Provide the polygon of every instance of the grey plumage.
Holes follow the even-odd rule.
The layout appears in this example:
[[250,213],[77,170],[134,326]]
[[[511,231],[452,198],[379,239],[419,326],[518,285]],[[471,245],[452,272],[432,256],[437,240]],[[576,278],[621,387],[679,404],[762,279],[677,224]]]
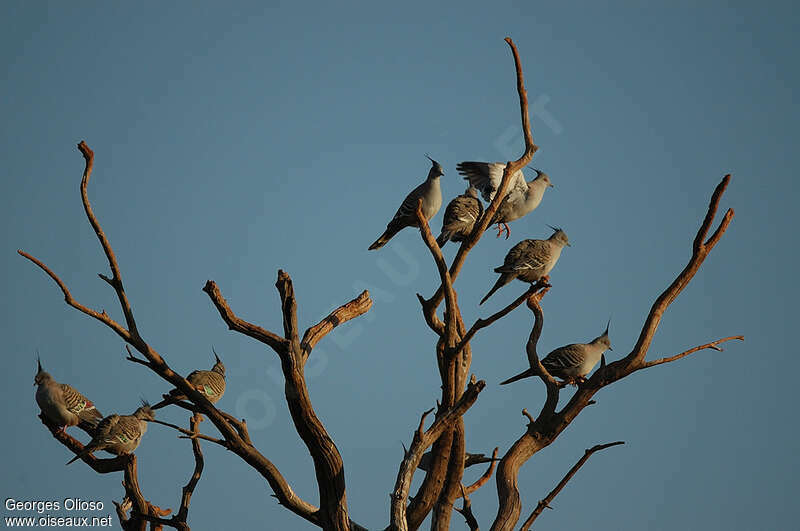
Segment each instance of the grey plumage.
[[548,275],[555,265],[559,258],[563,247],[570,245],[566,234],[560,229],[554,228],[554,233],[546,240],[525,239],[517,244],[507,253],[503,265],[493,270],[501,275],[492,288],[480,302],[481,305],[496,291],[516,278],[524,282],[534,283]]
[[144,434],[147,430],[147,421],[155,419],[155,413],[146,401],[142,401],[142,405],[132,415],[122,415],[114,414],[102,419],[97,427],[95,435],[79,454],[65,464],[67,465],[93,452],[101,450],[117,455],[130,454],[138,447]]
[[[502,224],[507,232],[506,240],[510,234],[507,223],[523,217],[538,207],[541,202],[546,189],[553,186],[548,175],[536,169],[537,177],[530,181],[526,181],[523,173],[520,169],[512,175],[507,194],[492,219],[492,223]],[[482,196],[487,202],[491,202],[500,186],[506,164],[501,162],[489,163],[485,162],[465,161],[457,164],[457,171],[476,188],[480,191]],[[502,233],[500,229],[498,236]]]
[[378,249],[387,243],[393,236],[405,227],[417,227],[416,211],[419,200],[422,199],[422,208],[423,214],[428,221],[438,212],[442,203],[442,198],[439,179],[444,173],[438,162],[428,157],[432,164],[426,180],[408,194],[383,233],[374,243],[369,246],[369,250]]
[[[571,383],[582,382],[600,360],[606,350],[612,350],[609,335],[609,325],[603,333],[588,343],[569,344],[558,348],[549,353],[541,362],[551,375]],[[536,374],[531,368],[501,383],[502,386]]]
[[62,427],[62,430],[69,426],[76,426],[83,420],[92,426],[96,426],[102,416],[91,401],[69,385],[56,382],[49,373],[43,370],[40,360],[37,355],[37,364],[38,368],[34,383],[37,387],[35,398],[42,412],[48,419]]
[[441,248],[450,240],[457,242],[463,241],[472,231],[475,223],[482,215],[484,209],[482,203],[478,198],[477,189],[470,185],[465,192],[465,193],[454,198],[447,206],[444,215],[441,233],[437,239],[438,246]]
[[[499,458],[488,457],[484,454],[475,454],[467,452],[465,454],[465,458],[464,469],[474,465],[485,463],[489,463],[493,461],[499,461]],[[432,455],[431,450],[423,454],[418,465],[418,468],[424,471],[428,472],[430,467]]]
[[[215,403],[223,396],[226,387],[225,372],[225,367],[212,346],[212,348],[215,358],[215,363],[211,370],[195,370],[186,377],[187,381],[194,386],[196,390],[204,394],[211,403]],[[163,400],[152,407],[153,411],[159,409],[167,405],[180,401],[187,400],[186,395],[177,389],[173,389],[167,394],[163,394]]]

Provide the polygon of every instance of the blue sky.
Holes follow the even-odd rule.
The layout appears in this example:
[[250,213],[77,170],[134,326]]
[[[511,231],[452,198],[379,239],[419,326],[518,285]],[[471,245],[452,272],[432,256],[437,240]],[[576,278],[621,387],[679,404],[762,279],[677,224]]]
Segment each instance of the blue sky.
[[[399,460],[421,413],[439,396],[433,336],[422,321],[414,293],[430,294],[436,285],[435,267],[416,232],[404,230],[379,252],[367,252],[407,192],[426,177],[428,152],[443,165],[442,192],[449,199],[465,188],[454,167],[461,160],[508,160],[522,151],[512,58],[502,37],[512,36],[521,52],[539,150],[532,165],[547,172],[555,185],[535,212],[513,224],[508,242],[488,234],[473,251],[456,285],[467,323],[514,299],[526,286],[512,283],[479,309],[476,303],[497,278],[492,270],[519,239],[546,237],[548,224],[562,226],[572,241],[553,273],[540,351],[598,336],[611,315],[612,360],[628,352],[654,299],[684,266],[711,193],[725,172],[734,175],[721,207],[737,210],[730,229],[694,280],[666,314],[648,357],[667,355],[728,335],[744,334],[747,341],[639,373],[603,390],[555,444],[530,460],[519,476],[526,515],[588,447],[620,439],[628,444],[595,455],[536,525],[546,529],[789,529],[796,521],[791,501],[798,490],[797,426],[792,378],[800,369],[787,325],[797,320],[795,175],[790,155],[798,139],[797,9],[789,3],[667,2],[657,6],[572,2],[556,7],[523,2],[363,4],[193,3],[4,2],[0,19],[1,204],[5,377],[0,392],[7,435],[0,440],[0,498],[48,500],[73,497],[110,503],[121,498],[120,477],[100,477],[82,464],[63,467],[70,456],[40,425],[32,391],[36,348],[55,379],[72,384],[94,400],[104,414],[132,411],[140,394],[155,401],[168,388],[156,376],[124,360],[122,342],[106,328],[66,306],[54,283],[15,253],[21,247],[50,264],[82,302],[122,318],[113,293],[96,275],[108,267],[79,203],[82,160],[74,145],[84,139],[97,153],[89,197],[119,259],[141,333],[177,371],[211,367],[213,345],[228,366],[228,391],[219,406],[248,420],[254,440],[306,501],[317,502],[311,460],[290,423],[274,353],[226,329],[201,287],[213,278],[239,315],[278,332],[282,326],[274,280],[279,267],[292,274],[304,328],[367,288],[376,302],[369,315],[338,330],[319,344],[306,371],[315,408],[344,456],[351,517],[370,528],[384,527]],[[535,380],[500,388],[497,383],[522,369],[532,315],[523,307],[475,338],[472,371],[489,385],[465,417],[468,451],[506,450],[525,429],[520,409],[538,410],[545,392]],[[206,469],[189,514],[193,529],[306,529],[310,526],[277,505],[267,485],[238,459],[215,447],[206,447]],[[188,443],[161,426],[152,426],[138,452],[143,493],[156,504],[175,508],[193,463]],[[493,481],[472,497],[475,514],[487,529],[497,508]],[[182,412],[167,409],[160,418],[185,423]]]

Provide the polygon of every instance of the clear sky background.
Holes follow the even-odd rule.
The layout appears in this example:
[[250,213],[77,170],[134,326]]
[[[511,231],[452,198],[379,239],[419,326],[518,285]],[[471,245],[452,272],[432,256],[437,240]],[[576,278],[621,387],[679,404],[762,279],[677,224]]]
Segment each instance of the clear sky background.
[[[428,152],[443,165],[442,190],[447,200],[465,189],[456,162],[517,158],[522,148],[513,61],[503,38],[514,37],[522,57],[538,151],[532,165],[547,172],[555,185],[536,212],[514,223],[509,241],[487,234],[473,252],[456,285],[467,323],[498,309],[526,289],[515,281],[478,309],[477,302],[497,278],[492,270],[516,241],[550,235],[546,223],[562,226],[572,240],[553,273],[540,352],[598,336],[611,315],[612,360],[629,353],[652,301],[684,266],[713,189],[726,172],[734,175],[720,209],[735,208],[734,222],[692,283],[668,311],[650,349],[650,359],[739,333],[747,340],[639,373],[603,390],[553,446],[536,455],[520,472],[525,516],[588,447],[620,439],[628,443],[595,455],[536,524],[539,529],[702,530],[790,529],[796,527],[798,449],[794,381],[800,367],[790,327],[796,323],[796,166],[790,155],[798,145],[798,11],[790,2],[670,2],[657,6],[568,2],[556,7],[520,1],[397,4],[220,2],[126,3],[4,2],[0,10],[0,160],[3,374],[0,498],[48,500],[70,497],[103,501],[108,514],[122,494],[119,475],[98,476],[82,463],[64,467],[70,455],[39,423],[32,385],[37,348],[53,377],[76,386],[106,414],[132,412],[140,394],[154,401],[169,387],[155,375],[124,360],[124,345],[108,328],[68,307],[51,279],[15,253],[21,247],[47,262],[82,302],[122,319],[113,291],[96,276],[109,268],[80,206],[79,184],[83,161],[74,145],[84,139],[97,153],[89,197],[118,257],[141,332],[177,371],[211,367],[213,344],[228,367],[228,391],[219,406],[249,421],[253,439],[305,500],[318,502],[312,464],[285,407],[277,357],[264,346],[227,330],[201,287],[213,278],[239,315],[278,332],[282,323],[274,283],[278,267],[292,274],[304,329],[367,287],[376,302],[368,316],[342,327],[319,344],[306,371],[315,407],[344,457],[351,518],[372,529],[385,526],[399,461],[421,413],[440,396],[433,335],[423,323],[414,293],[430,294],[437,284],[434,265],[417,232],[404,230],[379,252],[367,251],[408,191],[425,179]],[[532,316],[524,307],[475,337],[472,371],[489,384],[465,419],[469,452],[505,451],[524,430],[523,406],[537,412],[545,393],[533,379],[504,388],[497,383],[522,369]],[[189,513],[193,530],[313,528],[277,504],[267,484],[231,453],[205,445],[206,468]],[[165,427],[153,425],[138,451],[143,494],[159,506],[175,508],[192,466],[190,444]],[[472,497],[476,515],[487,529],[498,506],[494,480]],[[166,408],[159,417],[184,424],[185,413]]]

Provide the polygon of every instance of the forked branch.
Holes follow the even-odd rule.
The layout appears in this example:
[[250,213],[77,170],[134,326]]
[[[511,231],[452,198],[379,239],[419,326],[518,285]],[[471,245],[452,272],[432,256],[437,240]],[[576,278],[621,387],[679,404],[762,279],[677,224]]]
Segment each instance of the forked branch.
[[428,410],[422,415],[419,426],[415,432],[412,443],[406,453],[399,469],[395,487],[392,494],[390,529],[404,531],[408,529],[408,524],[406,520],[406,503],[413,475],[425,451],[471,407],[477,399],[478,395],[485,387],[485,382],[482,380],[469,385],[461,397],[454,406],[441,414],[427,430],[423,430],[425,417],[434,410]]
[[712,195],[705,218],[695,237],[689,262],[670,285],[655,301],[643,325],[637,342],[632,351],[625,358],[600,367],[588,381],[581,385],[561,411],[555,413],[553,405],[558,403],[548,383],[548,399],[539,418],[529,424],[527,430],[514,444],[501,461],[496,475],[499,501],[498,512],[492,527],[492,531],[511,530],[519,519],[521,507],[517,479],[520,467],[535,453],[551,444],[585,407],[591,404],[593,395],[600,389],[640,369],[675,361],[705,348],[718,348],[717,344],[734,339],[742,339],[742,336],[733,336],[694,348],[674,356],[649,362],[645,362],[647,352],[664,312],[692,279],[713,247],[725,232],[734,214],[732,209],[728,210],[712,236],[706,239],[723,194],[730,180],[730,175],[726,175],[719,184]]

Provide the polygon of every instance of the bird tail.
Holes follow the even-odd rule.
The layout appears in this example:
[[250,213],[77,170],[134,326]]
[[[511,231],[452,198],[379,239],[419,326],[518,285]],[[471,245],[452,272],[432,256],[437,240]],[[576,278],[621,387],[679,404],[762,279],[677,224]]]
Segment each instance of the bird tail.
[[504,273],[498,279],[494,285],[486,295],[480,301],[479,305],[481,305],[493,294],[500,288],[510,282],[513,278]]
[[449,240],[451,236],[450,232],[443,229],[441,233],[437,238],[436,240],[438,245],[439,245],[440,249],[444,247],[444,246]]
[[500,385],[504,385],[515,382],[519,380],[533,376],[536,374],[532,368],[530,368],[500,383]]
[[390,227],[387,227],[386,231],[373,243],[369,246],[368,250],[373,250],[378,249],[384,246],[399,230],[394,230]]
[[84,457],[90,453],[95,450],[95,446],[93,446],[89,443],[74,457],[65,464],[68,465]]
[[79,412],[78,416],[81,421],[85,422],[94,427],[96,427],[100,420],[103,418],[102,415],[96,408],[92,407],[91,409],[85,409]]

